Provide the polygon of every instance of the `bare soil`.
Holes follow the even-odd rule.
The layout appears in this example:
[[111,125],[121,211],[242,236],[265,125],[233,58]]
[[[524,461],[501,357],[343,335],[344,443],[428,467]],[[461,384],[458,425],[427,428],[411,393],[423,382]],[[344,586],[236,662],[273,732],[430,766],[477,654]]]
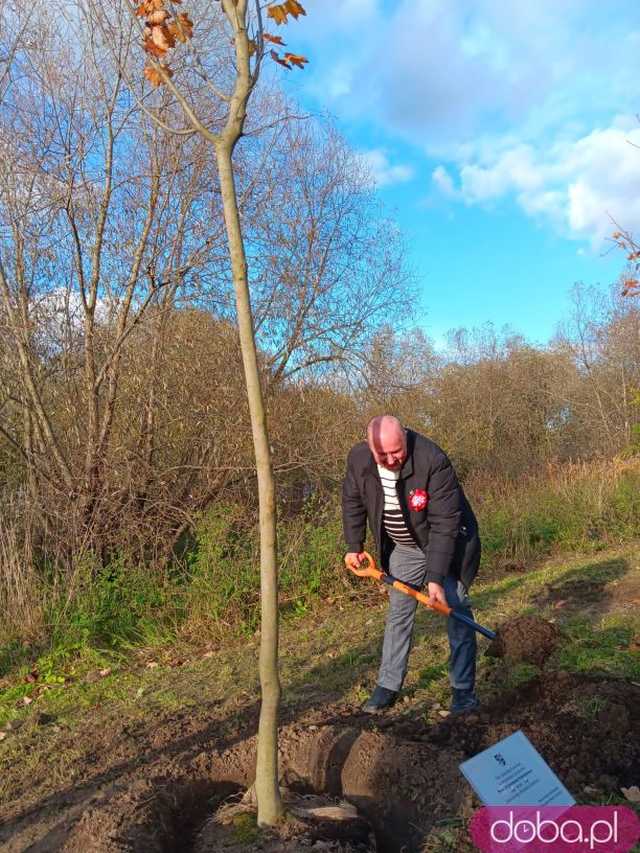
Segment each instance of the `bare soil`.
[[254,704],[225,720],[214,709],[97,730],[89,726],[75,734],[77,748],[84,747],[81,780],[66,786],[64,779],[27,779],[13,801],[2,806],[0,849],[9,853],[47,851],[115,853],[164,853],[224,850],[234,853],[257,850],[280,853],[311,849],[346,853],[420,851],[428,832],[440,821],[471,813],[476,801],[457,768],[461,761],[521,728],[580,802],[619,793],[620,788],[640,782],[640,687],[630,682],[550,672],[492,701],[479,713],[447,718],[432,726],[415,707],[376,717],[362,714],[358,707],[338,702],[285,710],[280,739],[282,784],[297,794],[323,793],[328,803],[343,799],[356,806],[360,817],[343,835],[289,821],[285,831],[255,840],[233,824],[211,820],[221,803],[250,785],[254,772],[257,708]]
[[499,657],[509,661],[527,662],[541,667],[546,660],[556,648],[562,636],[560,631],[554,624],[535,616],[522,616],[513,619],[498,627],[496,638],[486,652],[488,656]]

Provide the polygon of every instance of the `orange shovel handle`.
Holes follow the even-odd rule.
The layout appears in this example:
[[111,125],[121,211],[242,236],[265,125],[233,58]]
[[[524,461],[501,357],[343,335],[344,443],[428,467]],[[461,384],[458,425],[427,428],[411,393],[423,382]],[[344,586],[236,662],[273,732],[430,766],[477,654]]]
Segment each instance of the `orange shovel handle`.
[[387,574],[379,570],[376,565],[375,560],[369,553],[365,551],[360,556],[365,558],[368,562],[368,566],[357,568],[349,567],[352,572],[361,577],[371,577],[384,583],[401,592],[414,598],[425,606],[442,614],[447,616],[451,614],[452,608],[439,602],[432,602],[429,597]]

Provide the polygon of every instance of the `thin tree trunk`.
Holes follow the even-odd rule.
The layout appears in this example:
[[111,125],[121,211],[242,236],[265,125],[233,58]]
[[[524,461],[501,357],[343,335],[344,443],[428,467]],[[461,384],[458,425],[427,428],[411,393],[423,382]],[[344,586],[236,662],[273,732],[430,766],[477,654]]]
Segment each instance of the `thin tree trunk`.
[[259,726],[255,788],[258,807],[258,825],[275,825],[283,813],[278,781],[277,731],[280,688],[278,669],[278,617],[275,488],[265,410],[259,372],[248,284],[247,265],[238,210],[232,162],[232,143],[225,139],[215,147],[220,178],[224,216],[229,245],[241,348],[252,428],[258,484],[260,541],[261,601],[261,626],[259,671],[262,696]]

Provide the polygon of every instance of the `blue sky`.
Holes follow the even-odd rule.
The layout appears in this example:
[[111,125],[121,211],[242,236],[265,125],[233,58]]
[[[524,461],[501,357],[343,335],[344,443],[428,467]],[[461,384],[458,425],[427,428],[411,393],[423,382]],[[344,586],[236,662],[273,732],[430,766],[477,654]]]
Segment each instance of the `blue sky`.
[[279,29],[291,51],[304,53],[311,61],[304,71],[285,74],[287,90],[311,112],[331,112],[348,141],[369,163],[380,194],[402,228],[418,280],[419,323],[440,344],[448,328],[492,322],[498,327],[508,324],[534,341],[546,342],[568,310],[568,294],[575,280],[605,287],[619,276],[625,261],[620,252],[610,250],[611,216],[622,226],[640,233],[640,151],[632,145],[640,145],[640,19],[636,0],[421,0],[303,0],[308,16]]

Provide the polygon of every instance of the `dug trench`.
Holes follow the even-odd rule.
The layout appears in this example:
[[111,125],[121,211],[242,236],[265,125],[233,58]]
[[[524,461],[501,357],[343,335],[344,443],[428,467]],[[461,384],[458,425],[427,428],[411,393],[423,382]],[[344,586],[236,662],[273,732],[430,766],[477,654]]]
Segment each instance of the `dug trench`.
[[[225,849],[233,853],[257,850],[290,853],[303,849],[419,853],[430,831],[441,822],[468,818],[479,804],[459,772],[459,763],[519,729],[523,731],[580,802],[601,802],[640,782],[640,687],[632,682],[543,670],[539,676],[488,701],[478,713],[448,717],[431,726],[420,710],[401,705],[381,717],[365,715],[357,707],[340,702],[298,710],[280,727],[279,756],[282,786],[294,795],[323,794],[327,803],[344,800],[356,807],[359,816],[339,828],[329,820],[291,839],[278,835],[268,845],[263,838],[257,846],[250,835],[240,842],[232,825],[223,842],[210,818],[223,802],[247,789],[254,777],[257,714],[255,705],[225,741],[216,727],[187,716],[166,720],[150,741],[143,729],[134,731],[127,752],[118,751],[124,733],[111,733],[111,762],[108,744],[96,742],[97,767],[88,767],[85,782],[62,791],[58,788],[39,800],[16,800],[0,827],[0,849],[11,853],[61,850],[67,853],[205,853]],[[556,630],[548,624],[524,616],[502,629],[492,652],[508,659],[533,659],[539,665],[557,642]]]

